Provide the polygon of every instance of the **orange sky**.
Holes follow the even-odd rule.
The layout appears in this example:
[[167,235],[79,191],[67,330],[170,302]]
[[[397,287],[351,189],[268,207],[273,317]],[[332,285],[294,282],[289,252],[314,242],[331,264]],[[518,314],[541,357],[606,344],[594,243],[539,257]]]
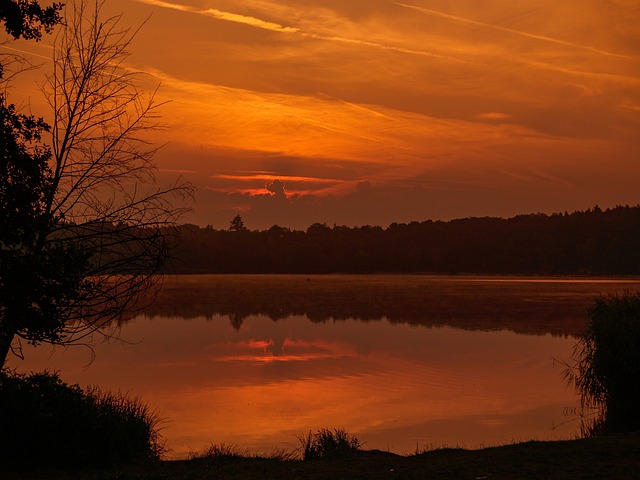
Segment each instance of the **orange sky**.
[[[303,229],[314,222],[357,225],[472,216],[564,211],[640,203],[640,4],[635,0],[486,0],[348,0],[106,0],[109,12],[124,12],[124,22],[135,25],[152,14],[133,47],[131,67],[153,74],[161,85],[160,98],[173,100],[163,110],[165,148],[156,156],[164,182],[180,173],[198,188],[191,222],[223,229],[239,211],[250,229],[267,228],[274,224]],[[47,57],[47,40],[39,45],[21,43],[13,45]]]

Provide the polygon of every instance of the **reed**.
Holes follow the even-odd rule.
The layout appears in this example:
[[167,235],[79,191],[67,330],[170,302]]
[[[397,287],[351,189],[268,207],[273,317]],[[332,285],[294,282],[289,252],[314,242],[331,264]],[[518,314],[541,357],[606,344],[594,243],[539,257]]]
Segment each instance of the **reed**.
[[589,325],[576,344],[573,356],[574,364],[565,371],[565,377],[573,384],[580,395],[584,411],[596,411],[594,415],[583,416],[583,435],[588,436],[640,430],[640,339],[640,294],[626,292],[621,295],[600,296],[589,310]]

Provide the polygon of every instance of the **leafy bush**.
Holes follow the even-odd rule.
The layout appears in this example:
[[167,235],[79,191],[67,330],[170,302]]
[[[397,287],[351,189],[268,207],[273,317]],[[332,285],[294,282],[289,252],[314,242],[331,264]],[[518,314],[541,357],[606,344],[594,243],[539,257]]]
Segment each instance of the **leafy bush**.
[[2,372],[0,378],[0,464],[43,466],[99,466],[158,459],[163,451],[163,440],[158,431],[158,416],[137,398],[130,398],[123,394],[103,393],[96,388],[81,389],[78,385],[67,385],[57,375],[46,372],[27,375]]
[[302,453],[303,460],[330,459],[339,459],[348,456],[361,449],[362,445],[357,438],[341,428],[337,428],[332,430],[324,428],[312,433],[310,430],[307,435],[299,437]]
[[569,381],[574,384],[581,396],[583,407],[595,408],[598,414],[584,426],[584,433],[588,436],[618,432],[640,430],[640,294],[626,294],[597,298],[595,304],[589,311],[590,324],[576,345],[574,352],[575,365],[565,373]]

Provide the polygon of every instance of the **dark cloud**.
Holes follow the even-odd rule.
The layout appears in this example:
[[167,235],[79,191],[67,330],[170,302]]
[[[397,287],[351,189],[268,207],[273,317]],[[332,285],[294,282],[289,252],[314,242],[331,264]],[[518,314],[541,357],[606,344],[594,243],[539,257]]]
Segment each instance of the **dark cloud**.
[[285,183],[277,179],[273,181],[266,184],[265,188],[275,196],[278,197],[282,197],[286,198],[287,197],[285,189]]

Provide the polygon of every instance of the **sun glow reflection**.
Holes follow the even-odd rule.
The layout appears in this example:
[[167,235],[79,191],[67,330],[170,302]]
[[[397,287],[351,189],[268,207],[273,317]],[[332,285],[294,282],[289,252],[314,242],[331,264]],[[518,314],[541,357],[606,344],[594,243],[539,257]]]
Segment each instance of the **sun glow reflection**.
[[343,345],[328,342],[293,340],[287,338],[283,341],[271,339],[267,340],[252,340],[235,344],[236,349],[245,351],[232,355],[213,357],[216,362],[246,362],[260,364],[276,362],[302,362],[327,359],[347,359],[358,355]]
[[351,321],[314,324],[303,316],[274,321],[266,317],[245,317],[239,330],[232,328],[229,317],[215,316],[209,319],[137,318],[123,327],[123,337],[132,343],[96,345],[97,360],[84,370],[86,351],[74,349],[52,353],[43,348],[25,350],[28,360],[20,369],[58,369],[65,380],[82,384],[98,384],[103,388],[128,391],[143,398],[168,420],[163,431],[176,458],[212,442],[237,444],[261,453],[277,448],[295,449],[296,436],[314,428],[341,426],[358,435],[369,448],[387,449],[400,453],[411,453],[417,444],[434,443],[469,446],[508,443],[514,438],[566,438],[573,434],[573,424],[554,430],[553,425],[563,423],[562,409],[576,400],[550,359],[566,357],[571,351],[572,340],[547,336],[518,335],[508,332],[469,332],[448,327],[430,328],[388,323]]

